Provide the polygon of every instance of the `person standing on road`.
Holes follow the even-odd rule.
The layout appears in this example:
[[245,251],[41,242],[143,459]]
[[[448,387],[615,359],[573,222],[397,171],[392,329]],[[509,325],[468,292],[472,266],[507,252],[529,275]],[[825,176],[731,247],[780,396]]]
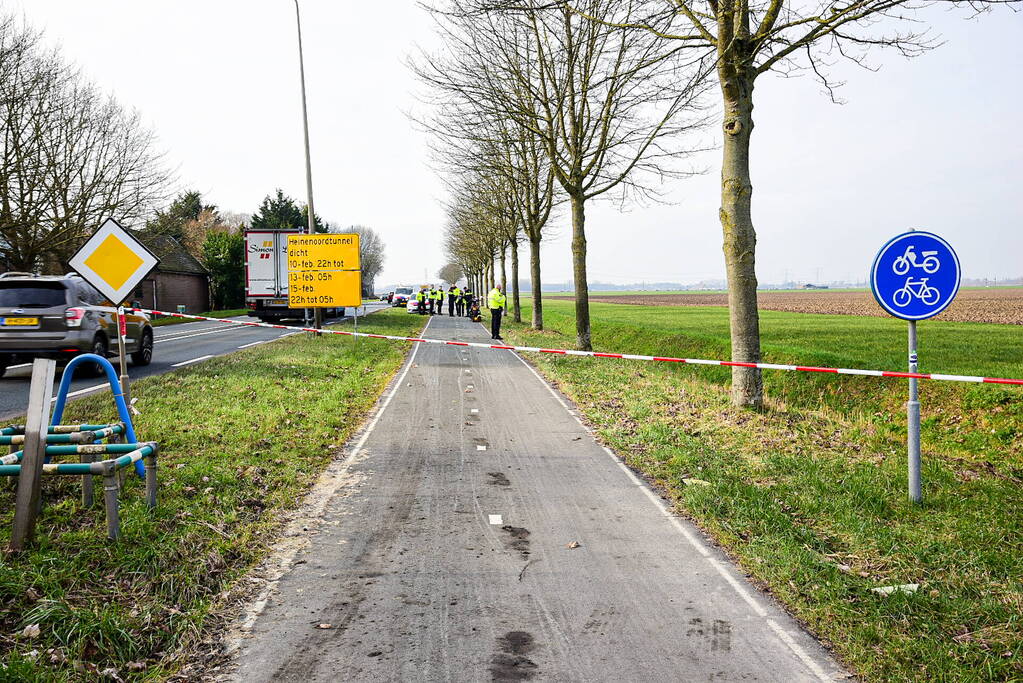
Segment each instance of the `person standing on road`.
[[456,301],[459,297],[460,293],[458,289],[455,285],[451,285],[447,293],[448,303],[449,317],[454,317]]
[[468,284],[466,288],[463,292],[460,303],[459,314],[460,316],[465,315],[467,316],[472,304],[473,293]]
[[430,284],[425,292],[427,300],[428,312],[432,317],[434,311],[434,296],[435,290],[434,285]]
[[501,321],[503,310],[506,304],[506,296],[502,293],[500,284],[497,284],[488,296],[488,307],[490,310],[491,317],[492,339],[504,341],[500,334]]
[[430,314],[433,315],[437,312],[436,310],[438,306],[437,297],[438,292],[435,285],[431,284],[429,293],[430,301]]
[[426,314],[426,291],[425,287],[421,287],[416,295],[417,307],[417,313],[421,315]]

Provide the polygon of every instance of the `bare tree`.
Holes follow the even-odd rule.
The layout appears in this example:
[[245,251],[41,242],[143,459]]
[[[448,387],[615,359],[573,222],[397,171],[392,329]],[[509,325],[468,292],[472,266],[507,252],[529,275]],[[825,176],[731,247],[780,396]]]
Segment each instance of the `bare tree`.
[[454,285],[466,275],[463,266],[457,262],[449,262],[438,271],[437,276],[443,281],[449,283],[449,285]]
[[375,279],[382,269],[385,259],[385,245],[377,232],[372,228],[361,225],[353,225],[343,232],[357,233],[360,237],[360,265],[361,265],[364,294],[372,296],[375,283]]
[[[603,27],[616,27],[628,33],[639,28],[677,45],[710,52],[714,56],[723,112],[723,132],[720,217],[728,284],[732,361],[756,364],[761,358],[755,263],[756,236],[751,213],[750,141],[753,128],[754,86],[759,76],[773,71],[785,75],[800,70],[810,70],[834,100],[834,85],[827,73],[832,59],[843,58],[867,67],[866,54],[873,48],[891,48],[905,56],[916,56],[938,44],[918,26],[917,11],[933,4],[982,11],[996,4],[1018,4],[1020,0],[821,0],[805,3],[763,0],[644,0],[645,15],[621,13],[616,17],[594,12],[590,2],[555,0],[559,4]],[[759,368],[733,367],[732,401],[736,405],[759,407],[763,404],[763,383]]]
[[[643,30],[622,31],[584,18],[565,5],[538,0],[504,3],[487,0],[450,0],[436,15],[452,54],[448,59],[437,58],[420,67],[420,75],[433,86],[456,94],[489,110],[493,119],[509,119],[539,139],[552,174],[568,197],[571,206],[573,268],[575,283],[577,342],[580,349],[591,349],[586,262],[585,202],[615,190],[619,197],[655,195],[651,188],[643,183],[645,171],[659,177],[683,175],[668,161],[683,151],[668,144],[671,138],[694,128],[696,121],[682,115],[694,110],[700,78],[699,59],[693,65],[680,63],[681,50],[665,48],[663,42]],[[633,3],[623,0],[591,0],[586,4],[590,14],[609,18],[628,11]]]
[[128,111],[81,76],[55,52],[43,51],[37,34],[8,16],[0,16],[0,207],[0,238],[10,266],[26,270],[63,270],[69,257],[106,216],[114,216],[128,224],[140,222],[165,195],[171,179],[156,151],[152,133],[143,126],[137,113]]

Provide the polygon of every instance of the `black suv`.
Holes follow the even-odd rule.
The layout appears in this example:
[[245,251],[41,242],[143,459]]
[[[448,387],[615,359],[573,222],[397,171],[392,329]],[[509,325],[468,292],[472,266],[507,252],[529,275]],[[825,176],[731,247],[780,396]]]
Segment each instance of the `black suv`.
[[[39,357],[66,358],[83,353],[95,353],[106,358],[116,346],[117,334],[116,308],[78,275],[54,276],[40,276],[27,273],[8,272],[0,275],[0,377],[10,365]],[[148,318],[140,314],[126,314],[126,348],[134,365],[147,365],[151,362],[153,349],[153,330]]]

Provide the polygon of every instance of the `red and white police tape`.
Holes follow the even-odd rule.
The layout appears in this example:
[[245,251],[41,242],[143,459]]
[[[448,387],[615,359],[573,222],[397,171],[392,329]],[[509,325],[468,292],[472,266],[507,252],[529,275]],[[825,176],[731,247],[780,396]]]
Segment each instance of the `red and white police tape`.
[[696,359],[585,351],[478,343],[394,336],[329,329],[320,329],[227,319],[127,307],[126,311],[224,323],[242,326],[301,331],[410,342],[552,354],[691,364],[757,368],[771,370],[795,371],[896,378],[908,378],[963,382],[985,383],[1023,386],[1023,379],[1016,379],[944,374],[819,367],[764,363],[756,363],[701,359]]

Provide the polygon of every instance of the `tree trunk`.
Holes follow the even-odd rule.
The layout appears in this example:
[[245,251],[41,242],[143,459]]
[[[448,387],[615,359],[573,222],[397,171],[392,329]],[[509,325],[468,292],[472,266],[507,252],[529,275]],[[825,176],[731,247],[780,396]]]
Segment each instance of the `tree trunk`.
[[532,327],[537,330],[543,330],[543,318],[541,284],[540,253],[540,238],[533,239],[531,232],[530,241],[530,270],[532,297]]
[[506,249],[502,248],[500,258],[500,280],[502,291],[507,295],[507,280],[506,257]]
[[[721,78],[724,107],[723,155],[721,184],[722,190],[720,214],[728,288],[732,361],[754,363],[760,362],[760,342],[755,263],[756,236],[751,216],[751,202],[752,188],[749,169],[749,145],[753,127],[752,108],[753,76],[739,74]],[[761,370],[756,368],[732,367],[732,405],[759,408],[763,405],[763,386]]]
[[511,259],[512,281],[512,307],[513,321],[521,324],[521,310],[519,280],[519,270],[518,247],[517,241],[513,240],[511,243]]
[[573,238],[572,245],[577,337],[577,349],[587,351],[592,350],[591,341],[591,330],[588,303],[588,283],[586,271],[586,255],[587,247],[585,233],[585,199],[580,195],[572,195],[571,200]]

